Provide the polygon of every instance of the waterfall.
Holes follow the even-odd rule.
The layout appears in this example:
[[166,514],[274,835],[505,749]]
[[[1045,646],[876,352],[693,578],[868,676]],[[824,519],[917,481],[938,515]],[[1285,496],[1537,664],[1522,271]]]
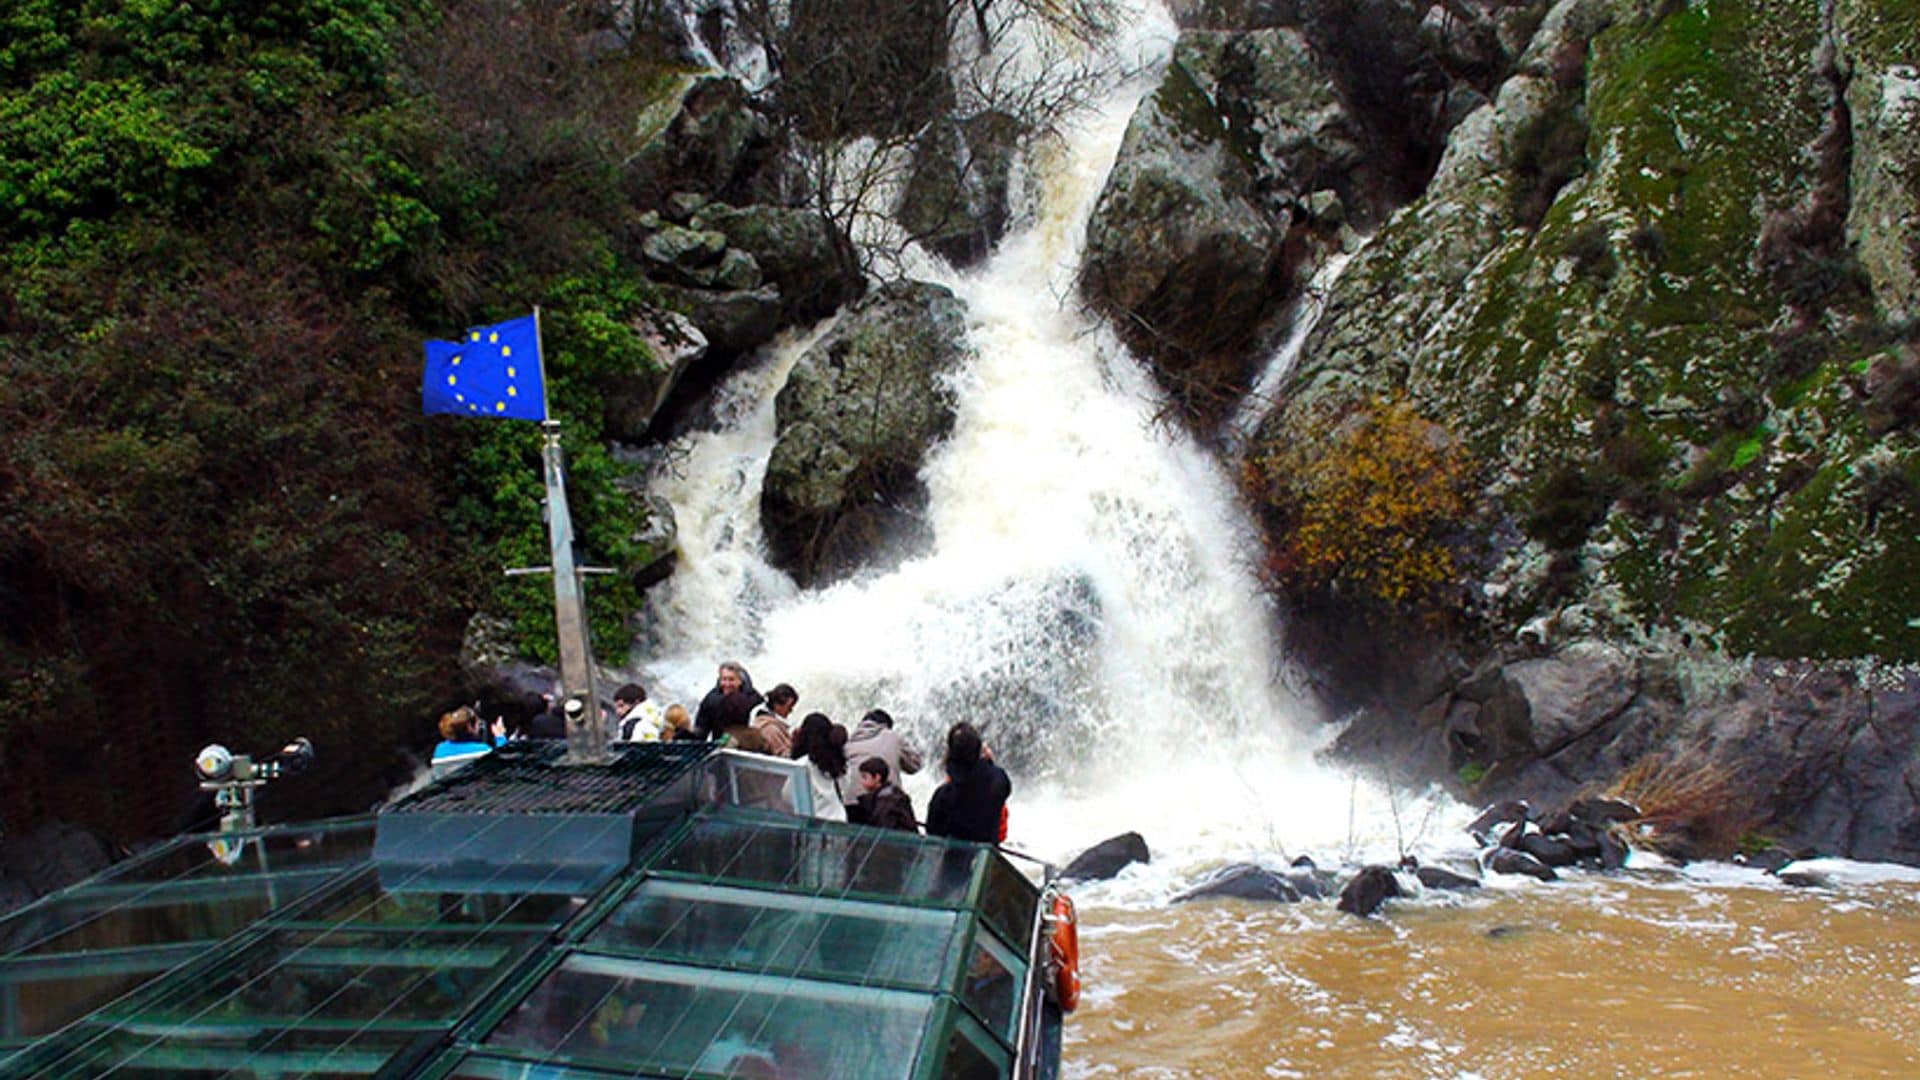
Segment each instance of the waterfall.
[[1141,830],[1155,850],[1155,873],[1131,886],[1162,897],[1183,871],[1232,858],[1389,858],[1410,841],[1423,811],[1313,761],[1325,727],[1282,675],[1272,613],[1252,570],[1259,547],[1225,466],[1187,436],[1156,420],[1158,391],[1108,327],[1079,310],[1071,291],[1087,221],[1133,111],[1169,53],[1175,28],[1157,7],[1127,23],[1145,75],[1120,87],[1061,141],[1040,148],[1032,162],[1034,203],[988,264],[962,275],[927,260],[917,270],[950,286],[968,307],[975,358],[959,373],[956,429],[926,462],[933,550],[892,570],[804,592],[762,559],[757,509],[761,479],[774,442],[773,397],[819,328],[775,345],[720,390],[721,430],[701,437],[652,487],[674,504],[681,525],[679,570],[649,598],[656,654],[644,665],[661,698],[693,702],[712,682],[718,660],[742,659],[761,689],[787,681],[801,693],[798,715],[819,709],[850,727],[869,707],[885,707],[930,765],[905,785],[923,813],[948,725],[973,720],[1015,780],[1010,843],[1056,861],[1117,831]]
[[1322,313],[1328,296],[1346,267],[1359,252],[1354,251],[1335,251],[1316,266],[1307,284],[1285,315],[1286,335],[1248,393],[1226,425],[1226,443],[1231,457],[1239,458],[1244,455],[1262,420],[1294,367]]

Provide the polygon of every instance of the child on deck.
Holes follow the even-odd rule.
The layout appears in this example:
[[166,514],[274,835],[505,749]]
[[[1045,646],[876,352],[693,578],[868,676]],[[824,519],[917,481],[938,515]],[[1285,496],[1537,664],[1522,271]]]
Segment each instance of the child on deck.
[[890,771],[886,762],[878,757],[868,757],[858,768],[860,782],[863,792],[849,809],[849,821],[917,833],[918,829],[910,797],[897,786],[889,782]]

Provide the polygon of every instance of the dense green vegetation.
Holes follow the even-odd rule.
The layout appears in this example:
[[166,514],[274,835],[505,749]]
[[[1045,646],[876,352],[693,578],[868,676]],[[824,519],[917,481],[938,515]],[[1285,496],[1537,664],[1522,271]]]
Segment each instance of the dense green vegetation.
[[[634,562],[633,521],[602,443],[594,381],[650,363],[626,325],[647,299],[620,238],[634,202],[620,167],[650,78],[625,50],[589,54],[595,27],[558,4],[409,0],[289,0],[179,4],[118,0],[13,0],[0,11],[0,478],[0,736],[8,830],[51,816],[82,822],[124,839],[165,832],[191,795],[187,764],[200,743],[217,738],[245,752],[303,732],[321,746],[321,776],[275,796],[284,812],[353,809],[383,790],[403,744],[430,739],[430,711],[457,691],[453,661],[467,615],[480,606],[509,613],[529,644],[550,639],[550,605],[541,583],[503,584],[500,566],[545,563],[534,425],[419,415],[420,341],[543,306],[553,411],[566,422],[574,511],[586,558],[620,565]],[[591,589],[598,632],[617,655],[619,616],[634,605],[633,587],[614,577]]]

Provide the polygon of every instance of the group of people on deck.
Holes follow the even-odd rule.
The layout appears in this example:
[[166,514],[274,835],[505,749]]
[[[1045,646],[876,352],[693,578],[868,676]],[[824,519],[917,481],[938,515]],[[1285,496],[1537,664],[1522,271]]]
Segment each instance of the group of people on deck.
[[[623,741],[716,740],[736,749],[804,762],[811,782],[815,816],[913,832],[921,829],[910,798],[898,784],[902,776],[919,772],[925,761],[894,729],[893,716],[878,707],[867,712],[850,732],[821,712],[810,712],[794,726],[792,720],[800,695],[785,682],[760,695],[743,665],[731,661],[720,664],[716,682],[691,715],[679,704],[659,708],[638,684],[628,683],[615,692],[610,719],[614,736]],[[1012,785],[971,723],[959,722],[948,731],[943,763],[946,779],[932,794],[924,823],[926,834],[987,843],[1005,840],[1005,809]],[[508,734],[504,719],[485,726],[474,708],[463,706],[443,716],[433,759],[436,766],[465,761],[506,743]],[[550,703],[521,729],[527,738],[566,738],[566,716]]]

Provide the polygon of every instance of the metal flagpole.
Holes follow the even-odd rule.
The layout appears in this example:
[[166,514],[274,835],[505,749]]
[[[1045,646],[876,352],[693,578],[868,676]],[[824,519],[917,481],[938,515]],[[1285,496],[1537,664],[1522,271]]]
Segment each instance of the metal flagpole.
[[566,721],[569,750],[566,760],[574,763],[604,761],[608,754],[606,732],[600,714],[580,573],[574,562],[573,535],[566,491],[559,421],[552,419],[548,403],[547,378],[539,330],[539,308],[534,313],[543,400],[543,456],[557,635],[560,657],[562,711]]

